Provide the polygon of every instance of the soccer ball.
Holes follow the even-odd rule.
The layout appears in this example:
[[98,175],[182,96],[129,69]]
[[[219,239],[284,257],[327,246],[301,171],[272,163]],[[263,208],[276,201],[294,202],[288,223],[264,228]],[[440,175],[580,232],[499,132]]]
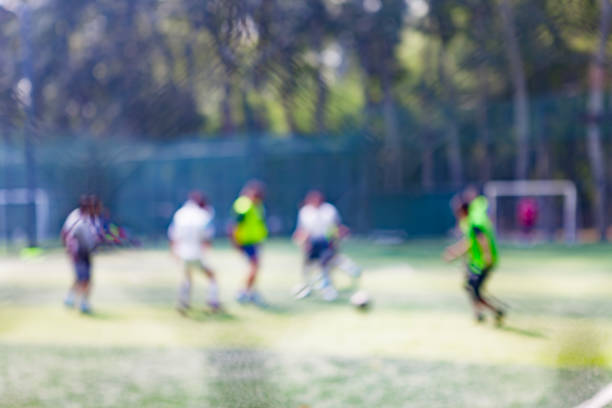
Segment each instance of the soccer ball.
[[350,303],[357,308],[361,310],[365,310],[370,307],[371,301],[369,296],[366,291],[361,290],[356,292],[352,295],[350,299]]

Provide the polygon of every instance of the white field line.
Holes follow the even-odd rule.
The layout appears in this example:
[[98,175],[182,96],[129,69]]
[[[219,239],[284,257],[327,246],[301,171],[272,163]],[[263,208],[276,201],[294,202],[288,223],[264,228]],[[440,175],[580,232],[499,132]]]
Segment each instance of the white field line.
[[611,403],[612,403],[612,383],[601,390],[595,396],[574,408],[602,408]]

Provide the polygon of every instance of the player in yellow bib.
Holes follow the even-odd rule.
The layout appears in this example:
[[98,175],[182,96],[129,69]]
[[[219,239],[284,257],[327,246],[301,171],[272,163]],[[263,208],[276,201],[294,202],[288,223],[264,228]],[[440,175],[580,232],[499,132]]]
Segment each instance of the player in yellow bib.
[[232,209],[235,219],[235,224],[231,232],[231,238],[235,246],[239,249],[247,256],[249,263],[249,270],[246,282],[245,288],[239,292],[236,298],[239,303],[246,303],[250,302],[260,306],[265,306],[265,303],[261,296],[254,288],[255,283],[259,270],[259,257],[260,245],[267,238],[268,232],[265,220],[265,211],[263,205],[264,191],[264,187],[262,183],[257,181],[250,181],[243,189],[240,195],[233,205]]

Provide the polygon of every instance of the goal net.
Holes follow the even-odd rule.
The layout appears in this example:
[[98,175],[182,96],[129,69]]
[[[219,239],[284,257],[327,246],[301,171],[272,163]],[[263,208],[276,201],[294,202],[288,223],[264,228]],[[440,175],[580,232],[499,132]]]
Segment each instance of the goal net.
[[0,189],[0,240],[6,244],[25,241],[27,232],[27,227],[29,220],[27,214],[28,206],[33,204],[35,208],[36,220],[35,228],[37,241],[41,241],[48,238],[49,216],[50,212],[48,195],[44,190],[40,189],[35,190],[33,200],[25,187],[17,189]]
[[532,236],[546,230],[553,234],[562,229],[564,239],[569,243],[575,242],[576,238],[577,196],[576,188],[573,182],[565,180],[540,180],[534,181],[519,180],[515,181],[492,181],[485,184],[484,192],[489,201],[491,217],[500,233],[506,236]]

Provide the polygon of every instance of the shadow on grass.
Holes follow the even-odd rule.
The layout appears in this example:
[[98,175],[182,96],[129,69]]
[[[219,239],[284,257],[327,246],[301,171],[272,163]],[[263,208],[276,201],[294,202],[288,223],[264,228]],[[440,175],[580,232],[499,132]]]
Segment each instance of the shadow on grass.
[[340,293],[339,294],[338,298],[332,301],[327,301],[315,295],[302,299],[298,299],[287,302],[266,305],[268,306],[260,310],[279,315],[286,315],[307,314],[320,311],[324,308],[350,308],[350,297]]
[[548,337],[545,334],[538,330],[527,329],[523,329],[518,327],[510,326],[505,325],[499,328],[499,330],[527,337],[544,339]]
[[66,309],[69,313],[73,314],[78,317],[87,319],[98,320],[116,320],[121,318],[118,315],[110,313],[106,311],[93,310],[93,311],[88,313],[84,313],[77,309],[75,310]]
[[261,307],[249,305],[242,306],[245,307],[253,307],[257,308],[262,311],[265,312],[277,315],[286,315],[295,314],[297,310],[294,305],[286,303],[277,303],[273,304],[268,304],[264,307]]
[[211,322],[209,321],[222,322],[227,321],[227,322],[239,320],[236,316],[222,309],[217,311],[213,311],[208,309],[200,310],[195,310],[190,310],[187,314],[183,315],[187,319],[200,322]]

